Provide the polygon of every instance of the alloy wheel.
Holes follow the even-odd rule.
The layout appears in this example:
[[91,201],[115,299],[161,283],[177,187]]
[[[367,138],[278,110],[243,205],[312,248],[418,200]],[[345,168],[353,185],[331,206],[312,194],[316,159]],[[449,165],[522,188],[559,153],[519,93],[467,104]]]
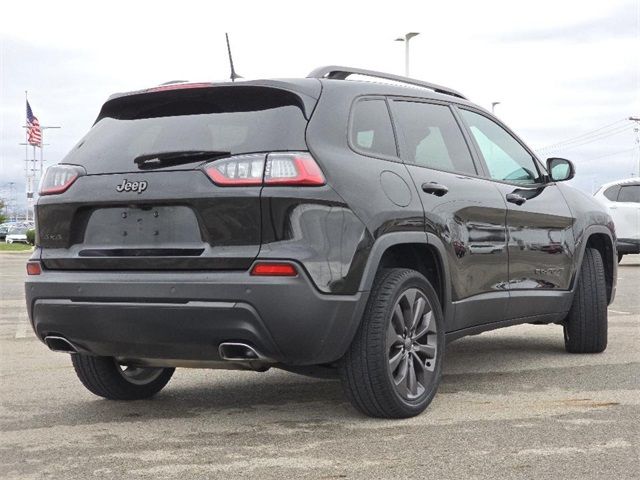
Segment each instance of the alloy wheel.
[[423,395],[431,381],[435,371],[437,350],[437,328],[432,309],[427,297],[417,288],[409,288],[400,295],[393,308],[390,321],[387,330],[387,346],[389,371],[395,385],[397,393],[408,400],[414,400]]

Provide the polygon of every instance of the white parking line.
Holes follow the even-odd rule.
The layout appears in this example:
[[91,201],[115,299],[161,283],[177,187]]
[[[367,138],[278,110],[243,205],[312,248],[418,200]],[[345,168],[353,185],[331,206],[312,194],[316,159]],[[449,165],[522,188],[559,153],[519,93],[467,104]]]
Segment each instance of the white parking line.
[[632,312],[621,311],[610,309],[607,310],[612,313],[626,315],[630,315],[631,313]]
[[21,338],[25,338],[28,336],[30,329],[30,325],[26,313],[21,313],[16,329],[15,338],[17,339]]

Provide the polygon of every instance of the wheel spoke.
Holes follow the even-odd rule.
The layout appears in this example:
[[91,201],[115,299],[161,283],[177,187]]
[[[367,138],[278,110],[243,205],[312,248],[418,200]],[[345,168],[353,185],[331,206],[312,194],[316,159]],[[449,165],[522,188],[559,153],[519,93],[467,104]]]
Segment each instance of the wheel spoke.
[[398,386],[405,382],[408,374],[409,365],[408,358],[404,353],[400,364],[398,368],[398,375],[394,377],[395,384]]
[[401,334],[405,329],[404,314],[399,301],[394,308],[392,319],[391,323],[392,323],[396,332]]
[[394,328],[392,322],[390,322],[387,331],[387,349],[389,350],[393,347],[399,344],[403,344],[403,339],[401,335],[398,334]]
[[404,303],[403,314],[403,318],[405,327],[409,332],[413,325],[413,311],[415,299],[417,291],[416,289],[408,289],[403,295],[400,300],[400,302]]
[[416,332],[414,336],[415,339],[418,339],[422,337],[427,333],[431,331],[433,311],[430,311],[423,315],[422,322],[416,328]]
[[413,357],[411,357],[408,362],[409,367],[408,370],[408,376],[407,383],[408,389],[410,394],[415,395],[417,394],[417,381]]
[[436,345],[425,345],[418,343],[413,344],[414,350],[419,356],[423,356],[429,359],[435,358],[436,352]]
[[410,329],[413,332],[417,327],[420,321],[426,306],[426,300],[420,295],[418,295],[412,306],[412,319]]
[[428,372],[432,372],[435,368],[435,358],[430,358],[422,359],[415,351],[411,353],[414,357],[414,365],[417,365],[420,369],[422,373],[423,380],[427,373]]
[[389,364],[392,375],[394,371],[395,372],[398,366],[405,355],[403,351],[399,350],[396,355],[395,355],[389,359]]

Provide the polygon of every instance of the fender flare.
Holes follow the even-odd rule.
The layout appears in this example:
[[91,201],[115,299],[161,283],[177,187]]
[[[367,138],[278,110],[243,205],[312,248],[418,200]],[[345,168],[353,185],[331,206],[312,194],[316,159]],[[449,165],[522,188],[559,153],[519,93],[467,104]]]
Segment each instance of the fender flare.
[[391,247],[403,244],[422,244],[427,245],[435,249],[436,253],[436,260],[438,264],[443,298],[443,304],[441,307],[445,313],[445,322],[450,322],[453,318],[453,305],[451,299],[451,286],[449,268],[445,246],[441,239],[432,233],[424,232],[391,232],[383,235],[376,240],[372,247],[360,282],[359,291],[368,292],[371,290],[381,260],[385,252]]
[[574,274],[571,283],[570,290],[574,293],[577,286],[577,282],[587,246],[588,240],[593,234],[602,234],[606,235],[610,242],[613,251],[612,272],[612,288],[610,302],[612,302],[615,296],[617,272],[617,253],[616,242],[610,229],[604,225],[590,225],[584,229],[577,244],[577,261],[575,264]]

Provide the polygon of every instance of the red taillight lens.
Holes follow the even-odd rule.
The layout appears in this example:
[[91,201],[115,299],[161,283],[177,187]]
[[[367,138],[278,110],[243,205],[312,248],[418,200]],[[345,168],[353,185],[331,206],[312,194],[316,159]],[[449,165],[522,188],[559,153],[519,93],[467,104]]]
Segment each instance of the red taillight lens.
[[28,262],[26,265],[27,274],[30,275],[40,275],[41,273],[41,266],[39,262]]
[[264,153],[259,155],[248,155],[232,157],[227,159],[218,160],[210,163],[205,166],[205,172],[214,183],[223,186],[241,186],[262,185],[262,181],[264,169],[265,157]]
[[251,276],[297,276],[297,270],[294,265],[287,263],[261,262],[254,265],[251,271]]
[[39,192],[40,195],[50,195],[63,193],[73,184],[78,177],[86,174],[84,168],[76,165],[53,165],[47,169],[45,174],[41,182]]
[[264,181],[265,185],[282,185],[317,186],[325,184],[325,179],[319,167],[311,155],[305,152],[299,153],[272,153],[268,155],[265,170]]
[[319,167],[311,155],[306,152],[278,153],[243,155],[217,160],[205,165],[204,171],[213,182],[221,186],[247,186],[262,185],[269,186],[273,185],[296,186],[318,186],[326,184],[325,179]]

